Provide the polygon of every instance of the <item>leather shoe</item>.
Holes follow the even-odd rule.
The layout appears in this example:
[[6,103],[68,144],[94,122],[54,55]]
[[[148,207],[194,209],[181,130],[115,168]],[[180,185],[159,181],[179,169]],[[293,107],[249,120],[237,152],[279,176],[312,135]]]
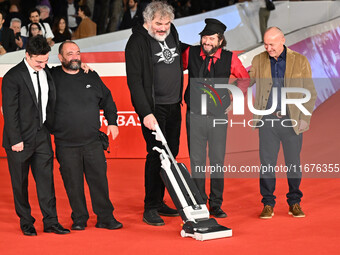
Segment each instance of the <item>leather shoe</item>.
[[24,235],[31,236],[37,236],[37,233],[33,225],[28,225],[26,224],[22,226],[21,229]]
[[160,226],[165,225],[165,224],[162,218],[160,217],[158,212],[157,209],[152,209],[148,210],[145,210],[143,214],[143,221],[148,224],[151,225],[156,226]]
[[260,215],[260,218],[263,219],[268,219],[272,218],[273,215],[274,217],[273,207],[269,205],[265,205]]
[[219,207],[215,207],[217,208],[213,208],[210,210],[210,214],[216,218],[226,218],[227,216],[227,214]]
[[123,227],[123,224],[118,221],[114,218],[112,218],[114,219],[108,222],[97,222],[95,226],[97,228],[103,228],[111,230],[118,229]]
[[62,234],[66,234],[70,233],[70,230],[63,228],[61,224],[57,223],[58,224],[51,225],[50,227],[46,228],[44,228],[44,232],[49,233]]
[[299,218],[304,217],[306,216],[302,210],[299,204],[295,203],[297,204],[294,204],[289,207],[289,211],[288,214],[294,216],[292,217],[297,217]]
[[71,230],[85,230],[85,228],[87,225],[86,223],[78,222],[77,223],[73,223],[73,226],[72,224]]
[[157,210],[159,215],[172,217],[179,216],[179,215],[178,211],[169,207],[163,202],[161,203],[161,207]]

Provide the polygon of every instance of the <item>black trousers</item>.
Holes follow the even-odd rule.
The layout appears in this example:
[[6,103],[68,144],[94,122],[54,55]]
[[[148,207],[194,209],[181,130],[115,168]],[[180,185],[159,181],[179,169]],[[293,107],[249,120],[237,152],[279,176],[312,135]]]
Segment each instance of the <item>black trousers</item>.
[[97,216],[98,222],[107,222],[113,219],[113,206],[109,198],[108,182],[107,177],[107,165],[102,145],[99,140],[87,145],[79,147],[70,147],[56,146],[56,151],[57,159],[60,165],[60,171],[72,210],[71,218],[76,223],[86,223],[89,217],[84,191],[84,174],[89,187],[93,211]]
[[[275,198],[274,194],[276,183],[276,176],[275,171],[270,171],[269,168],[273,169],[277,163],[277,158],[281,142],[283,148],[285,163],[289,171],[287,171],[287,175],[289,190],[287,194],[287,201],[289,205],[292,205],[300,202],[303,195],[299,188],[300,186],[302,174],[300,167],[300,155],[302,144],[302,134],[297,135],[294,131],[292,127],[286,127],[282,126],[282,120],[287,119],[286,117],[279,119],[280,121],[274,121],[274,124],[272,128],[272,121],[268,121],[268,119],[278,119],[278,118],[273,115],[263,116],[264,125],[259,128],[260,156],[261,165],[260,180],[260,190],[262,197],[262,203],[265,205],[275,206]],[[291,126],[290,120],[283,125]]]
[[15,152],[11,150],[7,149],[6,150],[14,197],[15,209],[17,214],[20,218],[20,223],[21,227],[25,224],[33,224],[35,221],[31,214],[31,208],[28,199],[28,178],[29,168],[30,166],[35,181],[39,204],[43,217],[44,228],[47,228],[54,224],[58,223],[56,208],[56,202],[53,175],[53,154],[50,135],[44,125],[37,133],[36,135],[34,144],[24,144],[24,150],[20,152]]
[[[145,166],[145,195],[144,206],[146,210],[159,208],[163,200],[165,188],[164,184],[160,176],[161,164],[158,152],[154,151],[152,148],[156,146],[163,149],[161,142],[155,140],[155,136],[151,133],[153,132],[147,128],[142,123],[142,131],[147,147],[147,154]],[[175,104],[165,105],[156,105],[154,115],[167,141],[169,147],[174,157],[178,156],[181,124],[181,111],[180,102]],[[140,122],[143,122],[142,117]]]
[[191,166],[191,173],[194,181],[205,203],[209,200],[205,190],[205,179],[207,170],[206,166],[207,146],[208,145],[209,160],[211,169],[215,169],[217,171],[211,171],[210,178],[210,187],[209,204],[210,208],[221,207],[223,201],[224,179],[224,172],[217,169],[223,169],[226,149],[227,124],[219,124],[214,126],[214,119],[222,119],[227,120],[227,114],[219,117],[205,116],[187,112],[186,117],[187,135]]

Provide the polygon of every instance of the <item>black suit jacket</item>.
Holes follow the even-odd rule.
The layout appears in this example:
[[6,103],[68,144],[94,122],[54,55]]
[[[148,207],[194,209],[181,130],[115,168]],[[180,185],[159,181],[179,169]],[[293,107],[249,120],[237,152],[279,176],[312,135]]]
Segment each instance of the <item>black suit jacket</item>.
[[15,38],[13,30],[9,28],[5,27],[3,27],[1,39],[2,40],[1,43],[4,48],[5,48],[6,52],[11,52],[16,50],[17,46],[15,42]]
[[[2,103],[4,119],[3,144],[3,148],[10,149],[14,145],[23,141],[25,148],[33,144],[35,137],[40,125],[39,120],[39,113],[37,100],[30,74],[27,67],[23,61],[8,71],[3,78],[2,85]],[[49,87],[45,126],[50,127],[53,120],[53,118],[56,96],[55,86],[51,75],[48,69],[44,69],[46,73]]]

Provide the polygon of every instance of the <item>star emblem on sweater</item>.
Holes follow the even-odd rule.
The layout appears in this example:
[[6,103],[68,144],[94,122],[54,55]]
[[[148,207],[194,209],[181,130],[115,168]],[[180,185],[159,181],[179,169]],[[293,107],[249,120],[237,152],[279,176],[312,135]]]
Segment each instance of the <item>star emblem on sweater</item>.
[[163,61],[166,64],[170,64],[174,62],[175,58],[175,57],[179,56],[176,52],[175,53],[176,49],[175,47],[170,49],[167,45],[165,41],[164,42],[164,46],[163,44],[159,42],[159,44],[161,48],[161,52],[154,54],[159,57],[158,63]]

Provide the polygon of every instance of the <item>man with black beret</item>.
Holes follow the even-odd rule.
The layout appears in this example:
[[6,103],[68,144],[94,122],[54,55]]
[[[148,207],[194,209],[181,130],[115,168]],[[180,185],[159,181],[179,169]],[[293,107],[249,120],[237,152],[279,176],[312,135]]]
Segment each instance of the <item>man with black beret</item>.
[[[200,34],[201,38],[200,45],[188,47],[183,54],[183,63],[184,69],[188,69],[189,73],[189,83],[186,90],[184,98],[187,105],[187,112],[186,116],[188,143],[191,165],[191,173],[204,201],[207,202],[208,197],[205,191],[205,179],[206,169],[215,169],[210,172],[211,176],[210,188],[209,205],[211,215],[220,218],[227,217],[226,213],[221,209],[223,199],[224,177],[223,170],[226,147],[227,124],[220,125],[214,125],[214,120],[218,119],[223,120],[227,123],[228,117],[228,113],[231,109],[230,103],[231,99],[228,91],[215,89],[214,86],[218,77],[218,83],[228,84],[231,77],[242,78],[249,78],[249,75],[236,55],[230,51],[223,49],[226,45],[226,41],[224,34],[226,27],[223,23],[215,19],[209,18],[205,20],[206,26]],[[207,111],[203,114],[201,100],[202,94],[206,94],[207,102]],[[244,93],[246,92],[248,85],[245,80],[237,83]],[[208,143],[210,167],[206,168],[206,149]]]

